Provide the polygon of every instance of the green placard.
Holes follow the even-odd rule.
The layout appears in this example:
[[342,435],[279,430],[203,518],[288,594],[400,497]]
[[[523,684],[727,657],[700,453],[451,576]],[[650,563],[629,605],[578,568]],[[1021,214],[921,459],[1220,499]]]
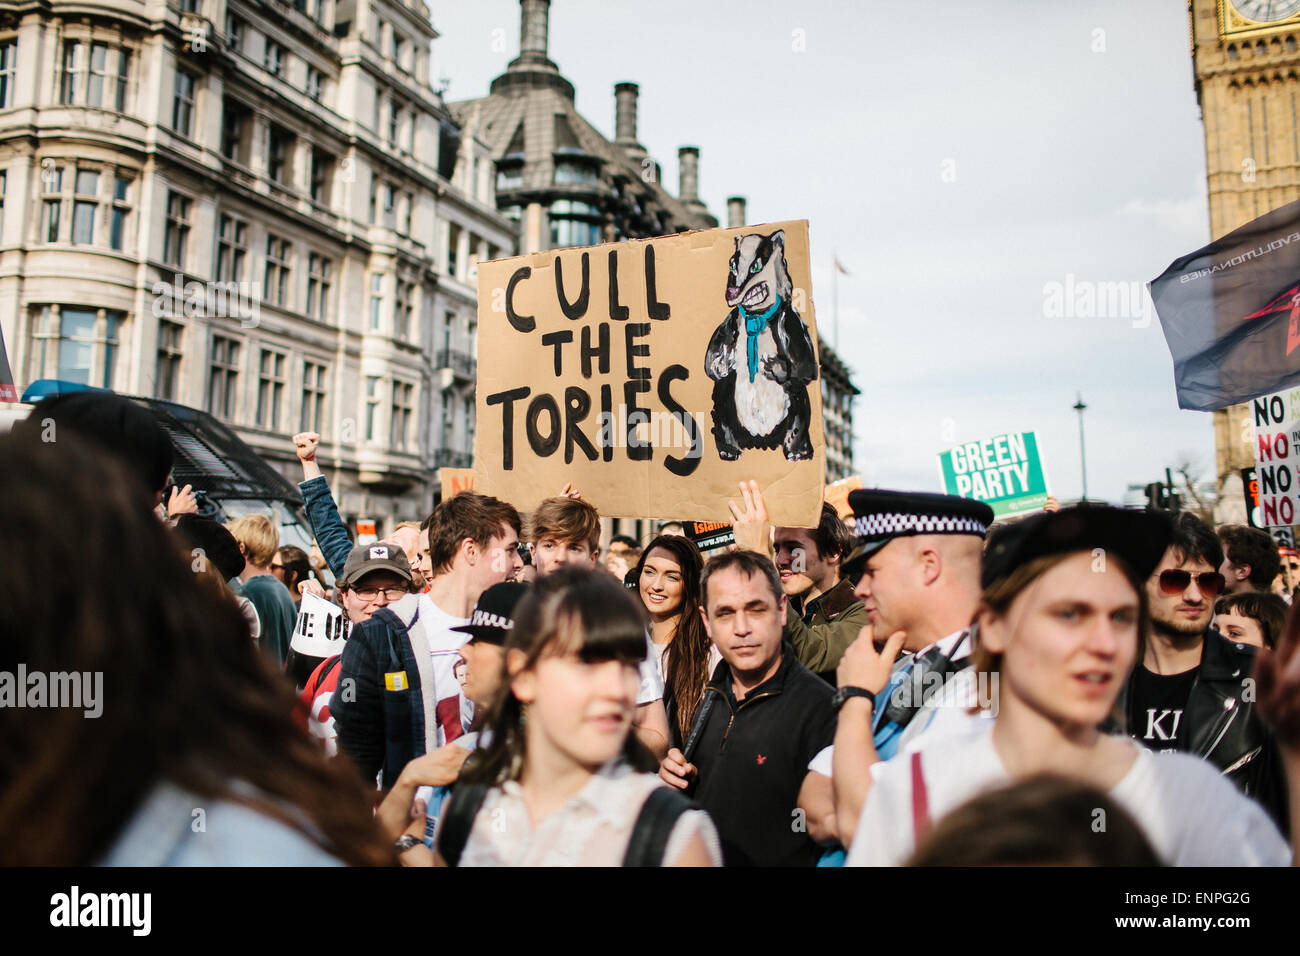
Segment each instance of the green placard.
[[1002,434],[982,441],[961,444],[939,455],[940,470],[947,493],[977,499],[990,505],[997,516],[1017,514],[1040,509],[1045,505],[1049,492],[1037,445],[1035,432]]

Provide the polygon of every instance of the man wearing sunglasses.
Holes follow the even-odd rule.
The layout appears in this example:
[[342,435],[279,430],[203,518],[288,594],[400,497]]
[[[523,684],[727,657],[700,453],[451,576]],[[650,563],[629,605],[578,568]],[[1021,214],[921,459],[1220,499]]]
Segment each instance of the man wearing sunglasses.
[[1218,766],[1243,792],[1256,798],[1282,827],[1286,813],[1284,779],[1271,736],[1254,713],[1254,648],[1229,642],[1210,627],[1215,599],[1224,591],[1225,581],[1217,569],[1224,563],[1221,544],[1213,529],[1190,513],[1181,513],[1175,519],[1173,541],[1146,585],[1152,628],[1118,704],[1126,715],[1128,733],[1153,750],[1190,752]]

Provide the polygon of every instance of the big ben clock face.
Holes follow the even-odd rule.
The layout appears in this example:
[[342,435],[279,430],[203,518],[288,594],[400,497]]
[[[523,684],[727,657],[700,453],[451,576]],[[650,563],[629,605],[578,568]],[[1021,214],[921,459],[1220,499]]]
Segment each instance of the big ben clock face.
[[1275,31],[1284,26],[1300,26],[1300,0],[1219,0],[1219,31],[1222,38],[1250,37]]
[[1230,5],[1243,17],[1257,23],[1274,23],[1289,18],[1300,12],[1300,0],[1229,0]]

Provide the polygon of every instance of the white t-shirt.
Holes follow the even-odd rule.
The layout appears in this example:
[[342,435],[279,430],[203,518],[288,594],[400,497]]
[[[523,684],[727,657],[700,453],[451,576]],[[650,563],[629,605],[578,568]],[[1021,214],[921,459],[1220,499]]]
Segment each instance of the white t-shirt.
[[664,686],[657,658],[657,652],[647,630],[645,639],[647,644],[646,659],[639,664],[638,668],[640,681],[636,702],[638,706],[663,698]]
[[[607,763],[559,809],[534,825],[517,782],[511,781],[490,790],[473,823],[459,861],[459,866],[620,866],[637,818],[649,794],[663,784],[656,775],[636,772],[619,757]],[[662,861],[672,866],[696,834],[701,835],[714,865],[722,866],[721,845],[714,825],[705,810],[688,810],[679,817],[669,836]]]
[[[1266,813],[1254,800],[1241,794],[1211,764],[1184,753],[1157,754],[1131,742],[1139,755],[1128,772],[1110,791],[1109,796],[1132,816],[1160,859],[1173,866],[1286,866],[1291,862],[1290,849]],[[845,864],[849,866],[901,866],[913,853],[912,760],[909,756],[872,765],[873,781]],[[937,823],[941,818],[980,793],[1011,783],[992,742],[992,725],[964,737],[924,741],[919,748],[931,821]]]
[[470,618],[460,618],[448,614],[438,607],[426,593],[419,596],[419,623],[423,625],[432,660],[437,700],[438,731],[437,746],[447,744],[447,729],[459,724],[462,732],[468,725],[463,722],[467,715],[472,721],[473,707],[461,694],[461,687],[455,676],[455,668],[461,659],[460,650],[470,635],[465,632],[452,629],[469,623]]

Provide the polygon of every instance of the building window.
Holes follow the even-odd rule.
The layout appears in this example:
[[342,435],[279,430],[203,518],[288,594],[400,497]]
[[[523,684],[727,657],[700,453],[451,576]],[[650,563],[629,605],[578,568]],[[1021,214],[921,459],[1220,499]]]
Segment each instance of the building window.
[[167,216],[164,235],[164,249],[163,258],[166,263],[183,269],[186,267],[192,200],[177,193],[169,191],[167,203]]
[[333,155],[318,148],[313,147],[311,157],[310,190],[311,199],[315,202],[324,205],[328,205],[330,197],[332,173],[336,160]]
[[325,367],[320,364],[305,360],[303,370],[302,406],[300,421],[300,431],[320,433],[324,419],[325,385]]
[[398,279],[396,283],[395,310],[395,337],[404,341],[408,339],[410,333],[411,303],[413,284]]
[[115,101],[114,108],[119,112],[125,112],[127,105],[128,84],[131,55],[129,50],[123,48],[118,50]]
[[90,49],[88,83],[86,101],[88,106],[99,107],[104,103],[104,93],[108,83],[108,46],[103,43],[92,43]]
[[[125,320],[125,313],[107,310],[70,306],[44,306],[35,324],[32,358],[32,378],[52,376],[61,380],[103,388],[113,388],[120,327]],[[51,369],[46,363],[51,355],[55,360],[55,367]]]
[[73,217],[72,242],[76,244],[91,245],[94,241],[94,226],[98,209],[98,192],[99,174],[98,170],[77,169],[75,179],[75,192],[73,204],[74,213]]
[[242,46],[245,24],[243,20],[231,13],[227,12],[226,19],[226,44],[231,51],[242,52]]
[[413,209],[415,201],[414,194],[409,192],[404,194],[402,235],[410,237],[412,231]]
[[0,244],[3,240],[3,228],[4,200],[7,187],[7,171],[0,170]]
[[45,242],[53,243],[59,241],[62,200],[61,196],[62,190],[63,168],[52,165],[52,160],[44,160],[42,164],[41,176],[43,184],[43,191],[47,198],[43,199],[42,208],[41,235]]
[[323,76],[320,71],[308,65],[307,69],[305,90],[307,94],[312,100],[320,100],[323,83]]
[[65,42],[63,54],[63,65],[60,89],[60,104],[71,105],[77,103],[82,93],[82,73],[84,68],[82,62],[84,45],[76,42]]
[[230,215],[221,215],[219,222],[217,250],[216,277],[218,282],[244,282],[247,248],[247,223]]
[[223,102],[223,115],[221,152],[224,157],[246,166],[249,165],[248,139],[247,132],[251,112],[242,104],[227,97]]
[[287,308],[290,270],[290,245],[288,240],[268,234],[266,257],[265,278],[265,300]]
[[17,39],[0,40],[0,109],[8,108],[14,105],[14,95],[16,80],[16,65]]
[[192,137],[194,124],[194,106],[196,77],[178,68],[175,74],[172,125],[173,130],[188,137]]
[[[498,169],[496,187],[499,192],[523,187],[523,165],[517,165]],[[517,212],[515,218],[517,219]]]
[[180,0],[180,6],[181,12],[188,13],[193,13],[197,14],[199,11],[199,4],[200,0]]
[[396,187],[386,182],[383,186],[383,224],[390,229],[395,229],[396,223],[396,211],[397,191]]
[[365,440],[369,442],[375,440],[378,412],[380,401],[380,378],[375,376],[367,376],[366,381],[366,419]]
[[289,173],[289,164],[288,159],[294,138],[292,133],[281,127],[271,125],[268,132],[268,163],[267,174],[272,181],[285,185],[289,185],[287,177]]
[[412,414],[414,386],[408,383],[393,382],[392,413],[390,427],[390,445],[393,450],[403,451],[408,448],[410,425]]
[[183,351],[183,325],[162,319],[159,326],[155,376],[155,397],[173,401],[179,401],[180,374]]
[[388,142],[391,147],[397,147],[399,140],[399,129],[400,125],[401,111],[396,101],[390,101],[388,116]]
[[280,428],[280,415],[285,379],[286,358],[284,354],[263,349],[260,354],[259,367],[259,383],[256,416],[256,424],[260,427],[273,432]]
[[472,455],[474,449],[475,435],[475,408],[474,399],[467,397],[464,401],[464,412],[466,441],[465,450]]
[[555,163],[554,182],[558,184],[583,183],[598,183],[599,177],[596,167],[587,162],[561,159],[557,159]]
[[307,315],[320,321],[327,321],[329,317],[329,302],[332,280],[332,260],[313,253],[309,255],[309,266],[307,296]]
[[600,229],[600,214],[597,208],[587,203],[570,200],[558,200],[552,203],[549,213],[552,248],[593,245],[601,242]]
[[113,196],[110,217],[110,248],[116,251],[123,251],[125,243],[126,224],[130,213],[129,193],[132,179],[119,174],[114,176]]
[[383,304],[383,296],[382,292],[383,276],[379,273],[371,273],[370,319],[370,331],[376,331],[380,330]]
[[267,38],[264,57],[264,68],[274,76],[280,76],[283,70],[284,48],[272,40]]
[[230,422],[234,422],[237,406],[240,342],[221,336],[213,336],[209,375],[208,402],[207,411],[217,417]]
[[455,224],[449,225],[448,240],[448,274],[454,277],[458,277],[458,255],[461,232],[461,228]]

